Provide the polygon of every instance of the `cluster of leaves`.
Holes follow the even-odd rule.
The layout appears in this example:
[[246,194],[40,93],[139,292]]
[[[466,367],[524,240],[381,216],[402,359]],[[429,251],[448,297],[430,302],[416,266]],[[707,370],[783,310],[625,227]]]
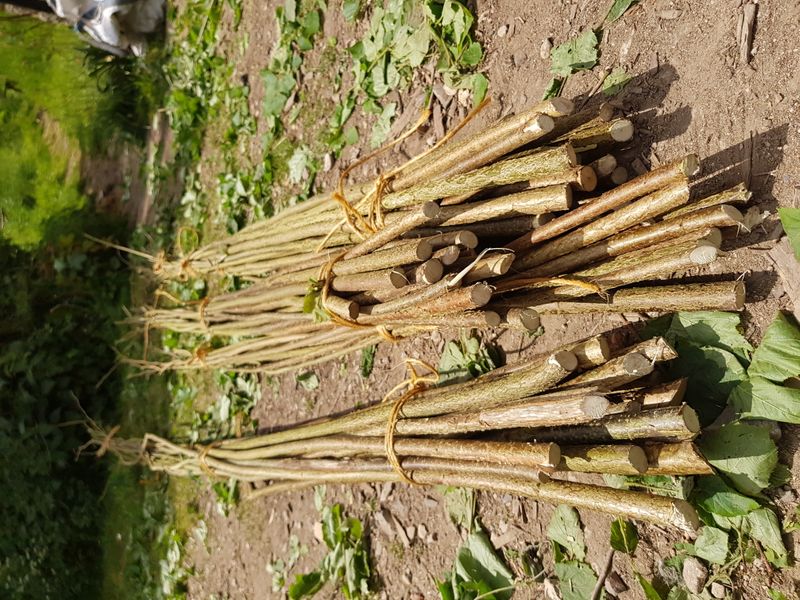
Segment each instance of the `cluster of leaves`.
[[288,590],[290,600],[313,596],[329,581],[338,584],[342,595],[349,600],[369,597],[369,583],[370,571],[369,556],[363,538],[364,533],[362,523],[356,518],[343,516],[341,505],[323,506],[325,493],[316,493],[315,498],[317,509],[321,512],[322,530],[322,537],[329,551],[315,571],[297,576]]
[[289,538],[289,552],[286,560],[279,558],[267,565],[267,570],[272,576],[272,592],[279,592],[284,589],[287,583],[287,573],[293,569],[299,559],[308,553],[308,547],[300,543],[299,538],[293,534]]
[[495,347],[481,342],[477,337],[462,337],[459,341],[453,340],[447,343],[440,359],[438,367],[439,378],[438,385],[444,385],[463,382],[479,376],[496,368],[500,363],[500,357]]
[[473,600],[479,597],[483,600],[508,600],[513,593],[515,577],[504,562],[497,554],[487,534],[477,524],[457,551],[452,570],[446,574],[445,579],[436,584],[442,600]]
[[[474,104],[481,103],[489,83],[483,74],[472,72],[482,59],[483,53],[480,43],[473,38],[471,31],[474,18],[466,6],[455,0],[427,0],[423,3],[406,0],[388,0],[384,3],[373,6],[367,31],[363,37],[348,49],[353,61],[353,78],[352,85],[334,111],[330,120],[327,141],[334,152],[357,140],[357,130],[344,127],[360,99],[363,111],[376,117],[370,137],[371,147],[380,146],[386,138],[397,109],[396,102],[382,102],[383,98],[392,91],[409,86],[415,70],[423,65],[430,56],[436,55],[436,68],[444,83],[453,89],[468,89],[472,91]],[[359,2],[346,2],[343,7],[346,19],[353,20],[359,11]]]
[[581,600],[590,597],[597,582],[597,577],[590,565],[585,562],[586,550],[584,537],[577,511],[573,508],[563,505],[559,505],[554,512],[546,532],[552,543],[555,566],[555,574],[558,579],[561,596],[563,600]]
[[[201,440],[213,440],[239,436],[244,432],[257,430],[258,422],[250,417],[250,413],[261,397],[261,387],[257,375],[249,373],[238,373],[231,371],[220,371],[215,374],[219,391],[216,401],[204,412],[194,411],[190,434],[190,442],[195,443]],[[182,392],[191,403],[194,395],[192,388],[183,388]]]
[[[0,501],[0,596],[10,598],[91,597],[97,594],[99,555],[98,541],[101,516],[96,507],[108,476],[103,464],[75,459],[75,449],[85,442],[85,430],[73,424],[84,420],[75,398],[96,418],[113,418],[113,408],[106,400],[119,392],[120,379],[113,375],[114,355],[109,348],[119,334],[114,322],[123,317],[116,309],[127,301],[127,271],[113,252],[98,251],[91,243],[73,235],[61,222],[61,243],[28,253],[0,242],[0,308],[5,316],[0,326],[0,444],[0,475],[4,492]],[[82,214],[87,221],[77,223],[96,233],[108,233],[91,224],[91,214]],[[77,574],[75,564],[85,566]]]

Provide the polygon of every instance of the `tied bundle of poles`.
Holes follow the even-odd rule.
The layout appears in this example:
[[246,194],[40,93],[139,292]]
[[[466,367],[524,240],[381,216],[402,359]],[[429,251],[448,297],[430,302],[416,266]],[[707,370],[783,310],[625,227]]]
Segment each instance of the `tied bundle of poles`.
[[207,476],[211,478],[234,478],[254,485],[251,498],[323,484],[350,484],[370,482],[404,482],[413,484],[461,486],[517,495],[638,519],[690,533],[698,527],[698,515],[686,501],[642,491],[624,490],[586,482],[588,473],[627,475],[701,475],[714,473],[693,443],[700,429],[696,413],[683,402],[686,380],[664,381],[662,364],[678,356],[665,340],[657,337],[611,353],[607,339],[601,335],[559,349],[549,354],[498,369],[468,382],[446,386],[429,387],[434,378],[415,375],[407,382],[408,391],[362,409],[264,434],[218,441],[205,445],[179,445],[149,434],[142,440],[127,440],[93,429],[93,443],[129,462],[141,461],[151,469],[175,476]]
[[608,104],[574,113],[572,102],[557,97],[503,119],[462,140],[448,135],[442,142],[371,183],[344,188],[346,170],[336,191],[315,197],[173,261],[155,261],[154,270],[160,278],[210,277],[218,273],[253,281],[247,288],[209,297],[198,303],[150,309],[133,320],[147,328],[203,334],[215,342],[192,352],[177,350],[162,361],[141,361],[141,366],[151,369],[225,368],[274,374],[310,366],[386,339],[393,340],[441,327],[504,327],[536,331],[541,313],[662,312],[681,310],[740,310],[744,304],[745,288],[738,280],[701,283],[663,282],[664,277],[715,261],[722,238],[721,228],[742,228],[743,216],[733,205],[747,203],[751,195],[743,184],[704,198],[691,198],[689,180],[699,169],[699,158],[690,154],[631,179],[612,153],[633,137],[632,122],[616,117]]

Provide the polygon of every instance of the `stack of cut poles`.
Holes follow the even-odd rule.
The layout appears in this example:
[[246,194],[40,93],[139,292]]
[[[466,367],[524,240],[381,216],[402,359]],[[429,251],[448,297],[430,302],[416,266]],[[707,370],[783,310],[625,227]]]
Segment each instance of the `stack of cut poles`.
[[747,203],[751,195],[743,184],[707,197],[692,199],[688,179],[699,170],[699,159],[691,154],[630,179],[613,154],[634,135],[631,121],[614,117],[611,106],[573,113],[571,101],[555,98],[504,119],[463,140],[448,139],[375,182],[320,195],[174,261],[159,261],[154,270],[162,278],[208,277],[215,273],[252,280],[245,289],[210,297],[198,304],[148,309],[139,321],[151,328],[203,334],[215,339],[214,346],[171,356],[167,361],[144,364],[154,369],[213,367],[278,373],[312,365],[388,338],[408,337],[438,327],[507,327],[530,331],[538,329],[540,313],[663,312],[678,310],[741,310],[745,287],[735,279],[702,284],[663,280],[716,260],[724,228],[740,229],[743,215],[731,205]]
[[130,461],[142,461],[152,469],[176,476],[207,476],[254,483],[253,497],[322,484],[403,481],[426,485],[453,485],[519,495],[647,521],[691,533],[699,524],[694,508],[682,500],[641,491],[619,489],[587,482],[587,473],[627,475],[700,475],[714,473],[693,443],[700,427],[695,412],[682,402],[686,380],[665,381],[661,364],[676,357],[675,352],[663,338],[655,338],[612,353],[605,337],[599,336],[566,346],[546,355],[498,369],[465,383],[412,390],[393,402],[378,403],[349,413],[251,437],[217,441],[209,445],[179,445],[149,434],[142,440],[125,440],[94,429],[94,442]]

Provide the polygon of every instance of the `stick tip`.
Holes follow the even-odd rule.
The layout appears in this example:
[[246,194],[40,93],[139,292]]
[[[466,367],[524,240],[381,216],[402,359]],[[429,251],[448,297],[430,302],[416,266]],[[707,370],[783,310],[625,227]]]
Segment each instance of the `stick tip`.
[[691,261],[698,265],[704,265],[712,263],[716,260],[718,253],[718,248],[714,245],[704,240],[699,240],[696,248],[691,251],[689,255]]
[[536,331],[540,326],[540,315],[536,310],[529,308],[513,308],[508,310],[506,317],[506,322],[513,327],[530,332]]
[[554,129],[555,125],[553,118],[545,114],[538,114],[525,126],[524,131],[527,132],[537,132],[548,133]]
[[606,415],[611,404],[604,396],[596,395],[589,395],[584,398],[581,404],[582,409],[587,416],[593,419],[598,419]]
[[609,177],[611,182],[615,185],[620,185],[628,181],[629,175],[628,170],[623,166],[617,166],[611,173]]
[[392,286],[397,289],[404,287],[408,284],[408,280],[403,270],[399,268],[394,268],[389,271],[389,280]]
[[569,372],[573,371],[577,368],[578,362],[577,358],[574,353],[570,351],[563,350],[558,352],[557,352],[550,357],[550,361],[558,365],[566,371]]
[[416,255],[417,259],[421,261],[425,261],[432,257],[433,251],[433,245],[427,240],[419,240],[416,250]]
[[649,465],[646,453],[642,447],[633,445],[629,447],[628,458],[633,468],[640,473],[643,474],[647,471]]
[[597,186],[598,180],[596,172],[592,167],[587,165],[580,168],[578,171],[576,179],[576,184],[580,190],[587,192],[593,191]]
[[640,352],[632,352],[624,356],[622,363],[623,370],[628,374],[633,376],[642,377],[651,373],[654,368],[653,364],[649,358]]
[[673,499],[672,504],[674,515],[673,523],[680,529],[686,533],[692,535],[700,528],[700,521],[696,511],[687,501],[679,499]]
[[680,414],[688,431],[694,434],[700,432],[700,424],[698,416],[695,410],[691,406],[684,404],[680,410]]
[[497,327],[501,324],[502,320],[501,316],[497,312],[489,310],[483,313],[487,327]]
[[421,282],[427,284],[437,283],[444,275],[444,267],[441,261],[435,258],[431,258],[417,267],[418,283]]
[[566,116],[572,113],[575,107],[574,102],[566,98],[558,96],[548,100],[549,105],[547,114],[552,117]]
[[554,468],[558,466],[561,460],[561,449],[559,445],[555,443],[546,444],[547,448],[547,464],[546,466]]
[[746,291],[746,284],[742,281],[736,281],[734,288],[734,296],[735,300],[734,304],[735,310],[741,310],[745,307]]
[[681,162],[681,170],[688,178],[698,173],[700,166],[700,160],[697,154],[692,153],[685,156]]
[[629,119],[618,119],[611,124],[609,132],[613,140],[619,142],[626,142],[633,138],[634,130],[634,125]]
[[470,292],[471,299],[475,306],[485,306],[491,299],[493,290],[491,286],[484,282],[480,282],[473,285]]
[[433,201],[427,201],[421,205],[420,211],[423,216],[428,219],[434,219],[438,217],[441,211],[439,204]]
[[467,230],[463,230],[458,233],[455,237],[455,243],[460,246],[467,248],[473,249],[477,247],[479,241],[477,236],[474,232]]

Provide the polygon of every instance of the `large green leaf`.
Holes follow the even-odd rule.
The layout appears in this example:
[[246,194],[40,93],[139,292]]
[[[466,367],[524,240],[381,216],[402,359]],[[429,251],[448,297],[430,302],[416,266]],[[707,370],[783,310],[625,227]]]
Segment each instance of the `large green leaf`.
[[288,588],[288,597],[292,600],[312,596],[321,589],[325,582],[319,571],[314,571],[307,574],[296,575],[294,583]]
[[635,525],[618,517],[611,525],[610,544],[613,549],[631,555],[634,553],[638,544],[638,533]]
[[783,383],[787,378],[800,375],[800,329],[790,318],[779,312],[764,334],[763,340],[753,354],[751,365],[748,370],[748,374],[762,377],[777,383]]
[[798,261],[800,261],[800,208],[780,207],[778,212],[781,222]]
[[701,529],[694,544],[694,549],[696,556],[713,563],[722,565],[725,564],[728,553],[729,538],[727,532],[714,527],[706,526]]
[[577,561],[565,561],[555,563],[555,573],[559,580],[559,589],[562,600],[586,600],[590,597],[597,582],[597,577],[592,568],[588,564]]
[[638,573],[636,573],[636,577],[642,589],[644,596],[646,600],[663,600],[661,596],[657,591],[651,582]]
[[706,431],[699,442],[699,446],[705,458],[715,467],[722,471],[739,491],[753,496],[770,485],[770,477],[778,462],[777,448],[767,428],[740,423],[729,423],[715,430]]
[[551,519],[547,529],[547,537],[561,546],[564,547],[570,556],[580,561],[585,558],[585,542],[577,511],[573,508],[565,505],[559,505],[556,509]]
[[780,526],[775,513],[771,510],[764,507],[747,514],[746,519],[749,526],[749,534],[752,539],[758,541],[764,549],[768,560],[777,567],[784,567],[788,565],[788,553],[782,539]]
[[735,517],[745,515],[759,508],[758,502],[752,498],[742,495],[729,486],[718,476],[699,477],[692,495],[693,500],[702,510],[726,517]]
[[615,21],[621,17],[637,0],[614,0],[606,16],[606,21],[611,22]]
[[735,313],[712,311],[698,311],[694,312],[679,312],[669,317],[664,317],[650,321],[643,331],[643,337],[654,337],[660,335],[672,344],[679,340],[687,341],[697,346],[711,346],[724,349],[747,361],[753,348],[739,330],[740,324],[740,315]]
[[551,50],[551,71],[554,75],[565,77],[580,70],[590,69],[597,64],[598,54],[598,39],[593,29],[589,29],[582,34],[556,47]]
[[[489,590],[496,590],[511,586],[514,578],[513,574],[498,556],[488,537],[485,532],[478,530],[469,536],[458,552],[455,565],[455,570],[458,576],[467,581],[480,582],[486,583]],[[494,595],[498,600],[510,597],[511,591],[494,593]]]
[[768,419],[782,422],[800,424],[800,390],[779,385],[762,377],[754,376],[748,380],[741,383],[736,387],[729,398],[729,402],[740,414],[744,418]]

